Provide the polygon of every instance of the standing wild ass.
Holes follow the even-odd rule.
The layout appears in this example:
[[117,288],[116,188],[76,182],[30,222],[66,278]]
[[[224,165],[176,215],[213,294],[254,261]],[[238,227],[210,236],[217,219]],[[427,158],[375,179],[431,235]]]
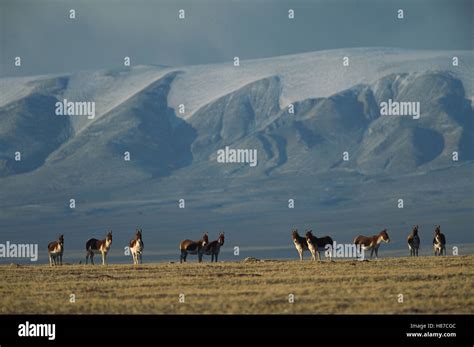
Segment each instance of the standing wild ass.
[[208,243],[208,236],[207,232],[203,234],[201,239],[197,241],[193,241],[188,239],[181,241],[180,246],[180,252],[181,250],[180,259],[180,263],[186,262],[187,256],[189,254],[195,255],[196,253],[198,256],[198,261],[202,263],[202,259],[205,247]]
[[130,251],[133,259],[133,263],[136,264],[141,264],[142,262],[142,257],[144,246],[144,244],[142,238],[142,229],[138,230],[137,228],[135,236],[135,239],[131,240],[129,244]]
[[420,239],[418,233],[418,225],[415,225],[413,229],[411,234],[409,235],[407,239],[408,247],[410,252],[410,256],[418,256],[418,253],[420,245]]
[[[319,238],[315,237],[312,233],[312,230],[308,230],[306,233],[306,240],[308,247],[312,255],[312,260],[316,262],[316,254],[319,261],[321,260],[320,251],[326,251],[326,246],[328,245],[333,246],[333,242],[332,237],[326,236]],[[325,255],[330,261],[332,257],[332,252],[325,253]],[[329,258],[328,256],[329,253]]]
[[59,259],[59,264],[62,265],[62,260],[64,248],[64,239],[63,235],[60,235],[57,241],[50,242],[48,245],[48,256],[50,264],[50,266],[57,265],[58,265],[58,261]]
[[112,231],[109,231],[104,240],[98,240],[94,238],[90,239],[86,242],[86,252],[87,250],[86,259],[86,265],[88,262],[89,257],[93,266],[94,264],[93,258],[95,253],[101,253],[102,257],[102,264],[105,265],[106,263],[106,257],[112,243]]
[[309,249],[307,243],[306,238],[300,236],[298,233],[297,229],[293,229],[292,231],[292,235],[291,236],[296,249],[299,255],[301,261],[303,261],[304,255],[304,251],[309,251]]
[[438,225],[435,230],[435,237],[434,235],[433,243],[434,255],[437,256],[443,255],[443,251],[445,256],[446,254],[446,240],[445,236],[440,230],[440,226]]
[[376,258],[378,258],[378,249],[380,246],[381,242],[389,243],[390,239],[387,232],[387,229],[383,229],[379,234],[369,237],[361,235],[357,236],[354,240],[353,243],[356,245],[360,245],[363,250],[371,250],[371,254],[370,257],[372,258],[374,251],[375,251]]
[[225,233],[221,232],[218,237],[218,239],[211,242],[207,245],[204,248],[204,254],[207,255],[211,255],[211,262],[215,261],[216,262],[218,261],[218,257],[220,250],[221,246],[225,245],[224,244],[224,234]]

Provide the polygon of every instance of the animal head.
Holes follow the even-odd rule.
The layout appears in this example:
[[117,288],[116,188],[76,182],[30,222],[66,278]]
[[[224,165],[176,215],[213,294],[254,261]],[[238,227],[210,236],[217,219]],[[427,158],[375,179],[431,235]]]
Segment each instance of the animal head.
[[413,230],[413,234],[414,236],[418,235],[418,225],[417,225],[415,226],[414,226]]
[[438,225],[435,230],[435,238],[436,242],[440,243],[444,243],[443,240],[443,235],[440,230],[440,226]]
[[315,236],[312,234],[312,230],[307,230],[306,233],[306,238],[307,240],[312,238]]
[[111,232],[110,230],[106,236],[106,242],[109,246],[112,242],[112,229]]
[[224,232],[221,232],[219,235],[218,239],[218,243],[222,245],[224,244]]
[[384,229],[384,230],[380,232],[380,236],[385,243],[389,243],[390,241],[389,234],[388,236],[387,229]]
[[64,236],[61,234],[58,239],[58,240],[60,244],[64,244]]
[[201,241],[201,245],[204,246],[205,246],[209,243],[208,234],[209,233],[205,232],[202,237]]
[[138,240],[142,240],[142,229],[137,229],[136,232],[136,239]]
[[292,239],[295,239],[299,237],[299,235],[297,229],[295,228],[296,229],[292,229]]

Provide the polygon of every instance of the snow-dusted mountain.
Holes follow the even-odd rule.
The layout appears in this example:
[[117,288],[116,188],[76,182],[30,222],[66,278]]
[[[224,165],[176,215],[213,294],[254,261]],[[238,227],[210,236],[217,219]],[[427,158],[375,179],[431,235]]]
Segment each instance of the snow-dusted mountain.
[[[249,225],[260,231],[264,224],[278,229],[285,241],[287,228],[301,221],[312,226],[314,210],[327,220],[334,211],[344,210],[353,220],[361,216],[359,210],[366,205],[365,213],[392,213],[388,200],[404,195],[424,206],[421,218],[432,219],[448,200],[468,213],[457,219],[459,238],[472,210],[472,185],[463,188],[473,171],[473,52],[416,51],[372,48],[327,51],[256,60],[241,60],[239,68],[232,63],[174,68],[158,66],[143,66],[103,71],[90,71],[59,75],[0,79],[0,205],[9,226],[24,212],[42,218],[69,218],[72,212],[66,207],[69,197],[77,197],[81,208],[74,212],[82,221],[98,214],[103,218],[117,214],[124,218],[129,212],[135,224],[154,223],[151,210],[166,211],[168,228],[178,228],[176,218],[184,218],[189,228],[197,217],[176,217],[175,201],[187,197],[190,205],[205,212],[200,224],[229,228],[252,211],[261,210],[262,215],[250,217]],[[258,165],[221,164],[216,161],[216,151],[225,147],[257,149]],[[54,115],[54,104],[64,99],[96,102],[96,118]],[[420,102],[420,119],[407,116],[380,116],[380,104],[390,99],[395,102]],[[281,218],[288,213],[286,202],[290,196],[302,202],[302,208],[282,226]],[[13,158],[16,150],[23,154],[20,163]],[[123,154],[130,151],[131,161],[124,161]],[[355,229],[371,223],[354,222]],[[412,223],[392,216],[393,222]],[[454,56],[459,59],[458,67],[451,64]],[[343,66],[343,57],[349,57],[349,66]],[[349,161],[343,161],[343,152],[349,153]],[[453,162],[453,152],[459,153],[459,160]],[[444,219],[450,221],[450,211],[445,211]],[[138,210],[145,214],[141,219],[136,216]],[[371,224],[386,225],[382,220]],[[291,103],[295,114],[288,112]]]

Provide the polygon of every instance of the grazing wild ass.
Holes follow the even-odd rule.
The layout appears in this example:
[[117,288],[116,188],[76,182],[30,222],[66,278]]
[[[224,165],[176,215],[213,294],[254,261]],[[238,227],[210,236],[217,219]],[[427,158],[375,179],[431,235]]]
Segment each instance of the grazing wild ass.
[[141,264],[142,262],[142,257],[144,246],[144,244],[142,238],[142,229],[138,230],[137,228],[136,232],[135,239],[131,240],[129,244],[130,251],[133,259],[133,263],[136,264]]
[[89,257],[93,266],[94,264],[93,258],[95,253],[101,253],[102,257],[102,264],[105,265],[106,263],[106,257],[112,243],[112,230],[106,236],[105,240],[98,240],[93,238],[88,240],[86,243],[86,252],[87,250],[86,259],[86,265],[88,262]]
[[304,251],[309,251],[309,249],[307,243],[306,238],[300,236],[298,233],[297,229],[293,229],[292,232],[292,239],[294,243],[296,249],[299,255],[301,261],[303,261]]
[[434,256],[438,256],[443,255],[443,251],[445,256],[446,254],[446,241],[445,236],[440,230],[440,226],[438,225],[435,230],[435,235],[433,241]]
[[[333,241],[331,237],[327,236],[326,236],[319,238],[315,237],[312,233],[312,230],[308,230],[306,233],[306,240],[308,248],[310,251],[312,255],[312,260],[316,262],[316,254],[319,261],[321,260],[320,251],[326,252],[326,245],[330,245],[332,248],[333,244]],[[325,252],[326,259],[327,257],[329,261],[330,259],[331,261],[332,253],[333,252],[329,252],[329,258]]]
[[387,229],[383,229],[379,234],[369,237],[361,235],[357,236],[354,240],[353,243],[356,245],[360,245],[363,250],[365,251],[370,249],[371,253],[370,257],[372,258],[374,251],[375,251],[376,258],[378,258],[378,248],[379,248],[382,241],[386,243],[390,243],[390,239],[387,232]]
[[188,254],[192,254],[193,255],[198,254],[198,261],[202,263],[203,252],[204,254],[205,246],[209,243],[208,239],[208,235],[206,231],[203,235],[201,239],[197,241],[188,240],[188,239],[181,241],[180,246],[180,252],[181,250],[180,259],[180,263],[185,262]]
[[206,246],[204,248],[204,254],[207,255],[211,255],[211,262],[215,261],[216,262],[218,261],[218,257],[220,250],[221,246],[225,245],[224,244],[224,234],[225,233],[221,232],[218,237],[218,239],[211,242]]
[[62,260],[64,248],[64,239],[63,235],[60,235],[57,241],[50,242],[48,245],[48,256],[49,258],[50,266],[57,265],[58,265],[58,261],[59,259],[59,264],[62,265]]
[[418,233],[418,225],[415,225],[413,229],[411,234],[409,235],[407,239],[408,247],[410,252],[410,256],[418,256],[418,253],[420,245],[420,239]]

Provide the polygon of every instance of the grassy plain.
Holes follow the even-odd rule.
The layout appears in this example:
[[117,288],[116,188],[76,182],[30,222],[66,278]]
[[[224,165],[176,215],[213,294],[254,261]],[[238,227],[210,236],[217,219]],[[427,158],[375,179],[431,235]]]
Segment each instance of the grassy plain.
[[[403,258],[387,258],[368,261],[338,260],[334,262],[288,261],[265,260],[256,262],[186,263],[162,263],[134,265],[65,265],[61,267],[50,267],[46,265],[0,265],[0,314],[156,314],[300,314],[435,313],[474,313],[474,255],[466,256]],[[180,301],[180,294],[184,294],[184,303]],[[294,302],[290,303],[290,296],[294,294]],[[71,303],[72,293],[76,301]]]

